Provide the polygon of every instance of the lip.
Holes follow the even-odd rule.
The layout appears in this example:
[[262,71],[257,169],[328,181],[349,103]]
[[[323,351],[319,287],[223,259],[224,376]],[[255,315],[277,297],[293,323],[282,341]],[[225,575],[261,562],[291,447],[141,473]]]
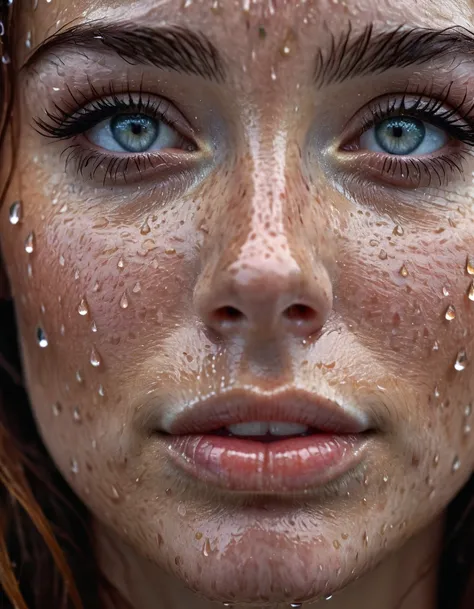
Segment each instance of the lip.
[[253,421],[275,421],[299,423],[323,432],[342,434],[358,434],[370,429],[370,421],[366,414],[358,411],[351,407],[341,405],[320,395],[313,394],[300,390],[287,390],[276,392],[261,392],[241,390],[232,390],[209,398],[186,404],[182,410],[176,414],[170,412],[163,416],[159,424],[160,430],[173,435],[177,435],[211,433],[223,427],[234,424]]
[[[234,492],[279,494],[309,491],[328,484],[357,466],[364,457],[366,447],[370,440],[368,416],[320,396],[299,391],[289,391],[267,394],[244,391],[231,392],[188,405],[179,414],[164,416],[161,425],[161,433],[155,435],[174,464],[180,469],[201,482]],[[215,431],[232,424],[259,420],[301,423],[318,431],[314,434],[280,439],[268,442],[234,436],[212,435]]]

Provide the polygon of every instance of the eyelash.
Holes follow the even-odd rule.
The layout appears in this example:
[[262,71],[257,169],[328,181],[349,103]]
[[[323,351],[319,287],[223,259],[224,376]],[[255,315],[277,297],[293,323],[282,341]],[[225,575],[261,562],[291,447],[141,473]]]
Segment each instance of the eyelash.
[[[83,95],[82,101],[68,88],[71,102],[63,102],[63,107],[56,103],[54,112],[46,112],[46,119],[34,120],[36,130],[43,136],[56,140],[70,140],[82,135],[101,122],[119,114],[140,113],[163,122],[176,131],[183,139],[184,152],[192,152],[198,149],[189,137],[183,136],[179,118],[173,121],[169,115],[172,104],[164,99],[145,94],[141,90],[136,94],[123,90],[118,94],[111,82],[108,89],[99,93],[89,81],[92,102]],[[361,137],[363,133],[380,122],[394,116],[402,115],[423,120],[445,131],[451,138],[467,147],[474,147],[474,102],[466,110],[467,91],[457,107],[449,104],[453,82],[437,97],[428,89],[412,93],[407,91],[400,96],[389,96],[373,101],[356,115],[364,113],[356,132],[352,137],[351,142]],[[450,172],[463,173],[463,161],[471,151],[459,147],[455,152],[429,157],[408,157],[384,155],[382,166],[370,167],[377,175],[391,178],[398,185],[406,187],[420,186],[424,178],[423,186],[430,186],[433,179],[437,179],[440,186],[446,181]],[[140,153],[133,156],[126,155],[122,157],[90,148],[86,149],[83,144],[73,143],[62,152],[66,155],[66,166],[72,161],[76,162],[77,171],[83,176],[87,168],[89,179],[94,179],[99,171],[103,174],[103,183],[117,181],[119,176],[127,183],[127,172],[135,168],[139,176],[149,168],[168,168],[170,158],[164,153]],[[357,150],[352,143],[341,148],[346,151]]]
[[[180,153],[193,152],[198,149],[191,138],[183,135],[182,131],[190,132],[190,127],[183,125],[184,119],[171,118],[170,114],[179,115],[179,111],[173,108],[172,104],[166,100],[140,91],[136,94],[126,90],[118,93],[111,82],[108,89],[99,94],[89,81],[92,102],[84,98],[81,103],[68,87],[71,101],[63,101],[61,105],[55,103],[54,112],[46,111],[46,119],[34,119],[35,130],[42,136],[61,141],[73,140],[87,132],[98,124],[117,115],[139,113],[164,123],[175,131],[182,139],[183,148]],[[124,182],[129,181],[127,173],[132,169],[137,171],[139,178],[146,169],[169,168],[170,154],[155,151],[151,153],[143,152],[132,156],[128,155],[119,156],[110,152],[102,152],[91,147],[87,149],[81,143],[72,143],[62,153],[66,158],[66,168],[71,162],[75,162],[78,173],[83,176],[87,168],[87,177],[92,180],[100,170],[103,183],[115,182],[121,177]]]
[[[405,116],[425,121],[446,132],[450,139],[466,147],[459,146],[449,154],[438,154],[437,156],[425,157],[418,156],[408,157],[385,155],[381,166],[373,167],[374,173],[392,178],[397,186],[416,187],[422,185],[426,187],[431,186],[433,178],[442,186],[447,180],[449,174],[455,172],[463,174],[463,163],[468,155],[474,152],[468,149],[474,146],[474,103],[466,108],[467,92],[456,106],[450,106],[452,83],[444,89],[438,98],[429,88],[415,93],[406,91],[400,96],[386,96],[381,100],[372,101],[363,111],[364,115],[355,135],[352,135],[351,142],[358,139],[369,129],[389,118],[396,116]],[[354,151],[353,144],[342,146],[343,150]],[[368,152],[373,155],[378,153]]]

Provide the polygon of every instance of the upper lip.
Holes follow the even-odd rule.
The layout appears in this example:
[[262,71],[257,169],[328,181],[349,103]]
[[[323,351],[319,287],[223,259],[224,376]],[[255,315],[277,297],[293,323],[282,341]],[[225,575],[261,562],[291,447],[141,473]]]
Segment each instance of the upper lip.
[[351,412],[338,403],[319,395],[300,390],[287,390],[280,392],[265,393],[243,390],[234,390],[186,405],[178,414],[170,412],[162,418],[161,430],[174,435],[208,433],[233,424],[255,421],[273,421],[299,423],[323,432],[347,434],[352,433],[361,433],[370,429],[367,415],[357,409],[357,413]]

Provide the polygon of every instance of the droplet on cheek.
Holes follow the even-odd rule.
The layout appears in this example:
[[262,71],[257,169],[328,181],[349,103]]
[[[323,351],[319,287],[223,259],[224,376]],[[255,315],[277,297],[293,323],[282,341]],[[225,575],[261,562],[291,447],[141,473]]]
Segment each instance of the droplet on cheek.
[[474,257],[470,255],[468,255],[466,261],[466,270],[467,274],[472,275],[474,275]]
[[460,468],[461,464],[460,458],[456,456],[453,461],[452,467],[452,471],[453,473],[457,472]]
[[449,305],[445,313],[445,318],[447,321],[451,321],[455,319],[456,317],[456,311],[454,306],[453,305]]
[[34,252],[35,244],[35,237],[34,232],[31,232],[27,237],[25,241],[25,250],[28,254],[32,254]]
[[76,475],[79,473],[79,466],[77,460],[73,459],[71,459],[70,466],[71,472]]
[[82,421],[82,416],[79,407],[76,406],[73,411],[73,418],[76,423],[81,423]]
[[101,359],[100,355],[94,347],[93,347],[91,351],[90,358],[90,362],[93,367],[99,367],[101,364]]
[[87,302],[84,298],[80,301],[78,308],[78,312],[81,316],[85,316],[88,314],[89,310]]
[[125,291],[120,300],[120,306],[123,310],[124,309],[128,308],[129,304],[128,298],[126,292]]
[[455,370],[460,371],[462,371],[467,367],[468,363],[468,359],[466,351],[464,349],[459,351],[454,365]]
[[57,417],[61,414],[62,410],[62,407],[60,403],[58,402],[57,402],[52,405],[52,412],[55,417]]
[[9,220],[12,225],[16,225],[17,224],[21,221],[22,215],[22,205],[20,201],[15,201],[11,206],[9,212]]
[[38,344],[41,348],[45,348],[49,345],[48,340],[46,334],[42,328],[38,327],[36,331],[36,336]]

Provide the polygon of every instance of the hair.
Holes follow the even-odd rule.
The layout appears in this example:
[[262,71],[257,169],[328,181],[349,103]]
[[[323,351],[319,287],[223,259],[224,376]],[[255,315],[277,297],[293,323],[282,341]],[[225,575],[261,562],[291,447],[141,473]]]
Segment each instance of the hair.
[[[0,319],[2,330],[0,336],[0,608],[5,609],[100,609],[101,586],[110,593],[96,563],[91,535],[91,515],[63,479],[45,448],[37,429],[22,378],[13,303],[0,300]],[[474,607],[474,475],[448,508],[445,546],[440,565],[432,565],[426,570],[439,567],[439,609],[468,609]],[[10,143],[12,147],[10,177],[15,161],[15,146],[10,133],[15,85],[15,58],[11,45],[15,25],[13,0],[0,0],[0,53],[2,60],[0,67],[0,150]],[[0,191],[0,205],[8,187],[8,179]]]

